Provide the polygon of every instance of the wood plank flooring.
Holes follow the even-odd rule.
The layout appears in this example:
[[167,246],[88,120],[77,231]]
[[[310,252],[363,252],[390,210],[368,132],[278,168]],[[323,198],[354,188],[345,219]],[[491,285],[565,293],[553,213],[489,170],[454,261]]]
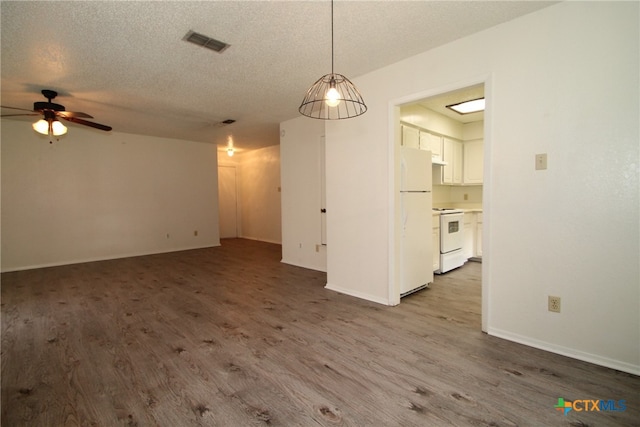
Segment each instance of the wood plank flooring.
[[[239,239],[223,240],[221,247],[2,274],[2,343],[1,356],[2,426],[534,426],[640,426],[640,378],[484,335],[480,330],[480,264],[475,262],[436,278],[433,287],[404,298],[398,307],[387,307],[325,290],[326,274],[280,263],[281,249],[278,245]],[[587,399],[626,400],[627,411],[571,412],[565,416],[553,408],[560,396],[568,400]]]

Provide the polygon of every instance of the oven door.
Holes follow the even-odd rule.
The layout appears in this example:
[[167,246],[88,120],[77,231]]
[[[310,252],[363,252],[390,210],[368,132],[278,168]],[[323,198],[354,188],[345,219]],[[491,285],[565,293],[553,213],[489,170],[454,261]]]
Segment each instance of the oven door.
[[451,214],[441,214],[441,225],[440,229],[441,249],[441,253],[446,253],[460,249],[463,247],[463,221],[464,213],[453,213]]

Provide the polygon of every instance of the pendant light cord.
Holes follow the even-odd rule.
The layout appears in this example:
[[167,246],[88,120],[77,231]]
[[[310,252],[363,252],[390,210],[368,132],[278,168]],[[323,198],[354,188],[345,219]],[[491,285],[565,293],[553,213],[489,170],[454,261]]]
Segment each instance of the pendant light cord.
[[333,6],[334,8],[334,4],[333,0],[331,0],[331,47],[332,67],[331,71],[333,75],[334,73],[334,21],[334,11]]
[[312,85],[308,90],[298,110],[302,115],[316,119],[327,120],[337,120],[346,119],[359,116],[366,112],[367,108],[357,88],[343,75],[334,73],[335,52],[334,41],[334,0],[331,0],[331,74],[325,74]]

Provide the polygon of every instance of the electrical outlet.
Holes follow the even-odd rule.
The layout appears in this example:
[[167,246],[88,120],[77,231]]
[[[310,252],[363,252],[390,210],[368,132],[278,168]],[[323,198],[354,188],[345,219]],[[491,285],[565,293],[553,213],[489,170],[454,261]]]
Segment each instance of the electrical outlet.
[[197,238],[198,234],[198,230],[194,230],[194,236],[196,236]]
[[548,311],[553,312],[560,313],[561,311],[561,298],[557,296],[548,296]]
[[548,154],[545,153],[541,154],[537,154],[535,157],[535,169],[538,170],[546,170],[547,168],[547,155]]
[[463,198],[465,201],[468,200],[468,194],[466,193],[465,192]]

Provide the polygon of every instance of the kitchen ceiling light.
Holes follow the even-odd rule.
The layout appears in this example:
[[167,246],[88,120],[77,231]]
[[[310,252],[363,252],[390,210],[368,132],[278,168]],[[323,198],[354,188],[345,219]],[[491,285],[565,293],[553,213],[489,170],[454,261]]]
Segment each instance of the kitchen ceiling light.
[[446,108],[450,109],[462,115],[467,114],[473,113],[481,111],[484,111],[485,107],[485,98],[480,98],[478,99],[470,100],[455,104],[447,105]]
[[305,116],[317,119],[328,120],[335,120],[351,118],[364,114],[367,108],[360,94],[352,82],[347,79],[344,75],[334,73],[333,0],[331,2],[331,48],[332,54],[331,73],[323,76],[319,79],[310,87],[299,108],[299,112]]

